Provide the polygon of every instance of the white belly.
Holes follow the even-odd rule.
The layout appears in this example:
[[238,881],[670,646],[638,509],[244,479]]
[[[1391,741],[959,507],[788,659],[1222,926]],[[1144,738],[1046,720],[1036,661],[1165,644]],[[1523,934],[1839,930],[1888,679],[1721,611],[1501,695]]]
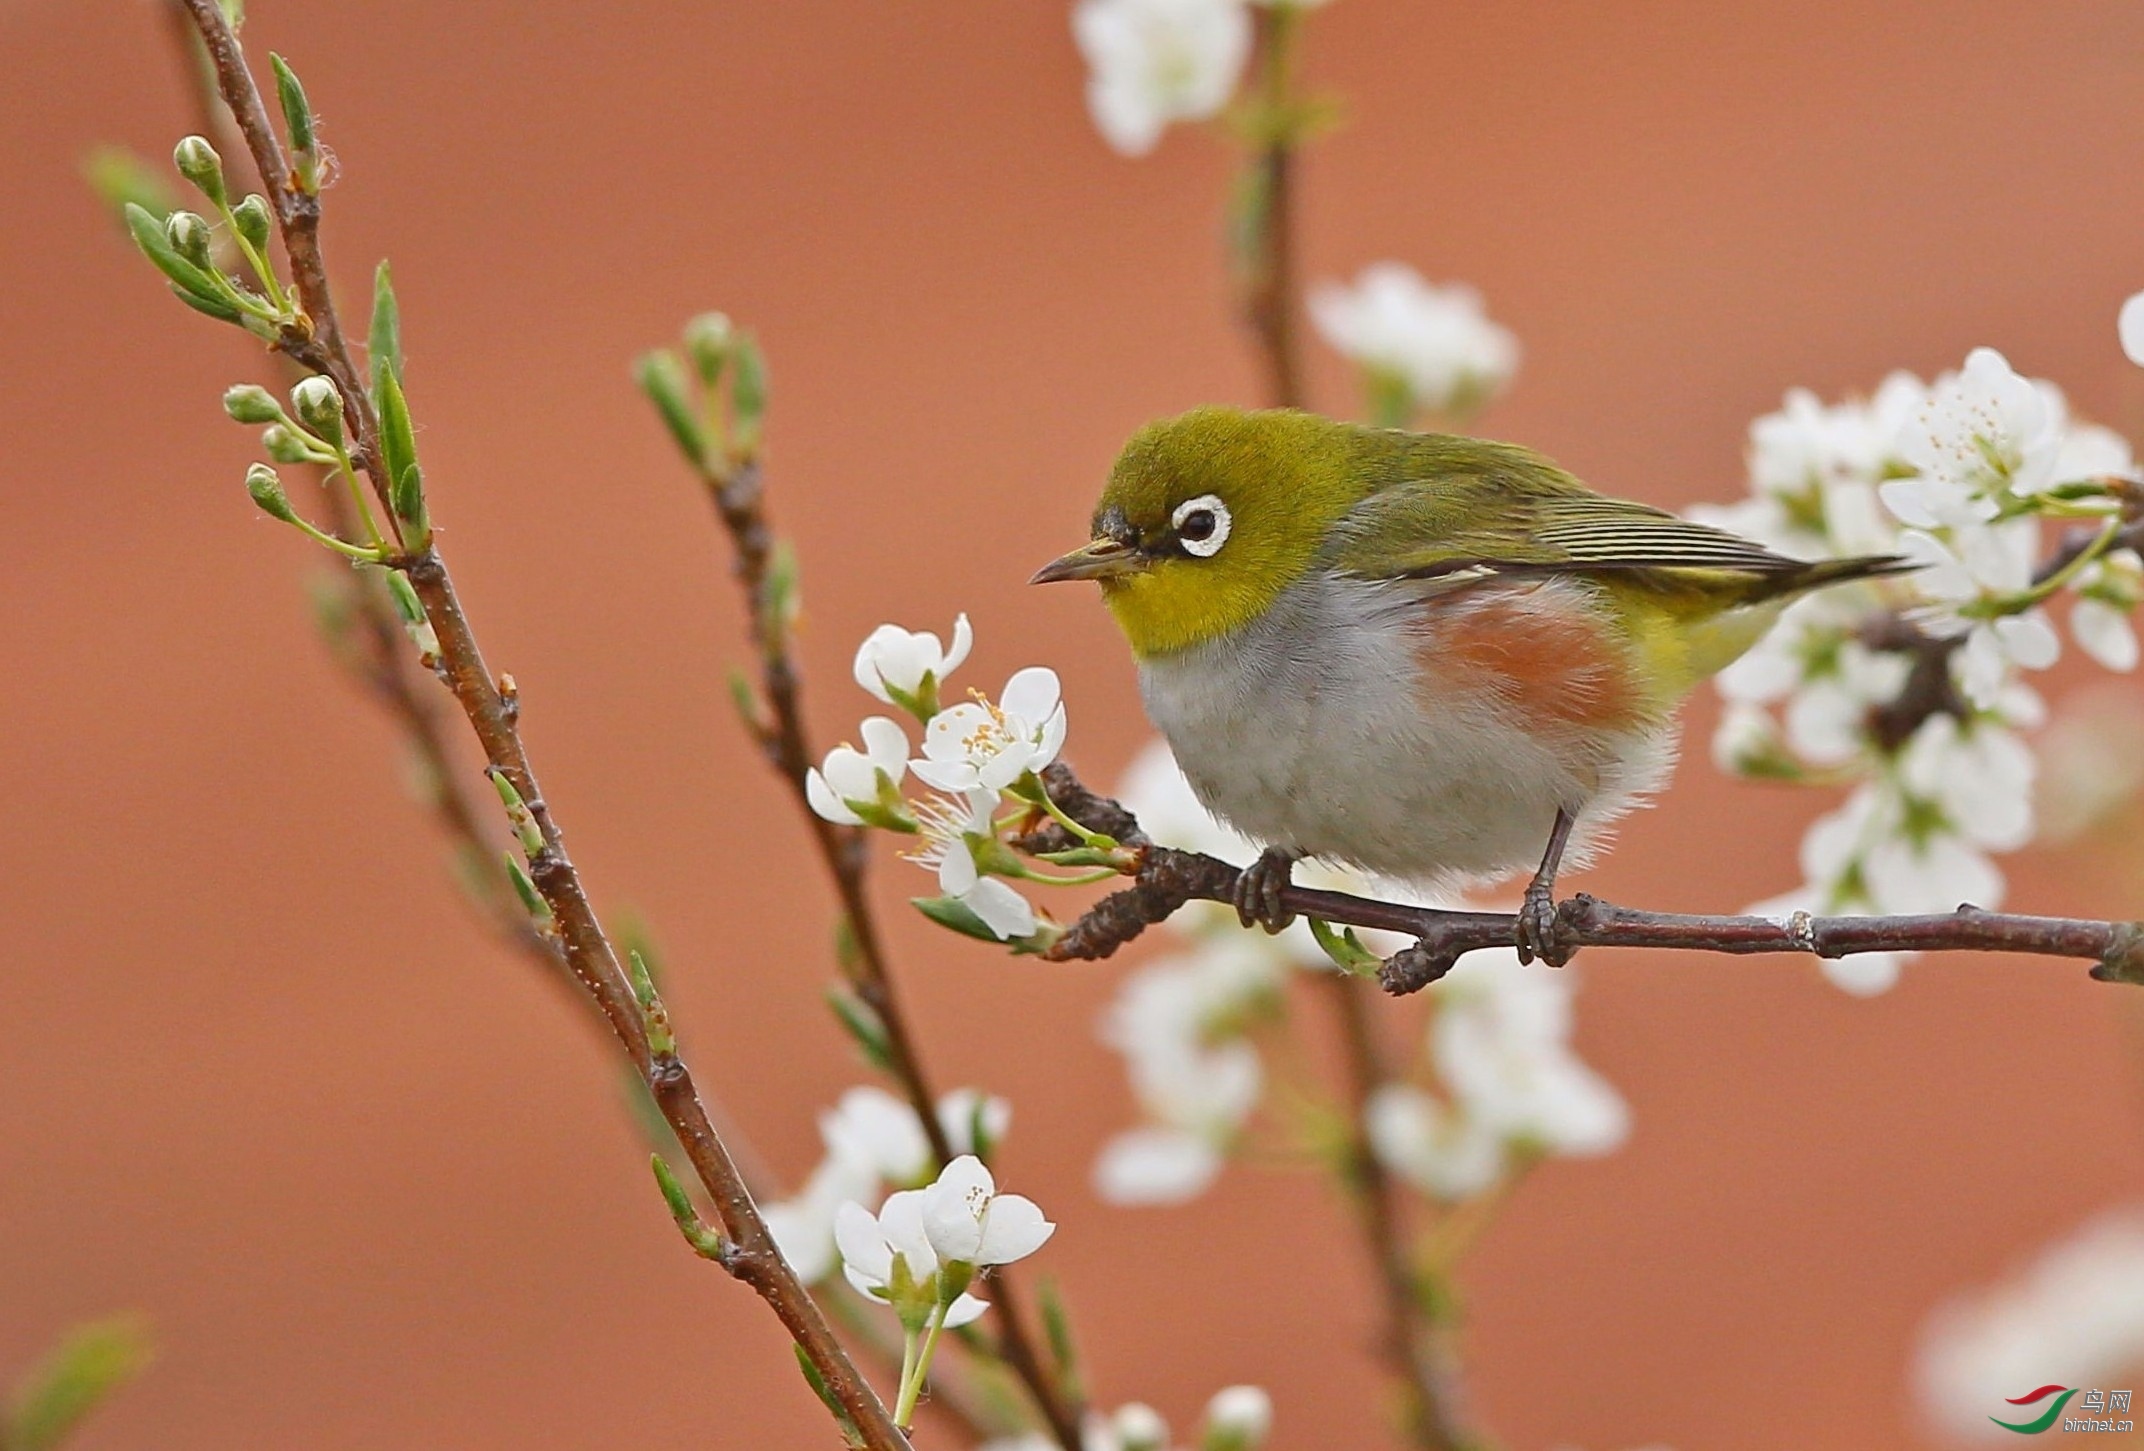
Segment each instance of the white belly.
[[1566,863],[1583,866],[1606,824],[1663,777],[1672,758],[1672,736],[1665,730],[1601,737],[1576,754],[1571,742],[1537,734],[1492,695],[1429,679],[1415,652],[1420,640],[1378,585],[1320,578],[1290,589],[1266,616],[1230,637],[1141,664],[1145,705],[1203,803],[1253,840],[1397,878],[1441,887],[1530,869],[1538,864],[1559,808],[1578,817]]

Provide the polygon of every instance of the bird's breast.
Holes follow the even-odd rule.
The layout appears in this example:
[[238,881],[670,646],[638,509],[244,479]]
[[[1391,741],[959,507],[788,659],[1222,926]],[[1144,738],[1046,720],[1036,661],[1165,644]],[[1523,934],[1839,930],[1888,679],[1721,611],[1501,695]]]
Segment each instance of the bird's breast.
[[1324,574],[1291,588],[1262,618],[1232,635],[1141,663],[1142,691],[1148,710],[1204,804],[1250,837],[1403,879],[1431,881],[1506,873],[1536,861],[1559,806],[1580,812],[1580,844],[1663,773],[1670,748],[1663,724],[1645,718],[1620,667],[1592,648],[1588,624],[1552,597],[1517,599],[1491,609],[1485,590],[1424,603],[1377,583]]

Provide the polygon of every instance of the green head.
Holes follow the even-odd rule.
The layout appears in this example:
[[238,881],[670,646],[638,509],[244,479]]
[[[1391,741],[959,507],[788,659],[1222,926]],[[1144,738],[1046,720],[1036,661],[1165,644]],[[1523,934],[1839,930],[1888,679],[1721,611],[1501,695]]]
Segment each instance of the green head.
[[1261,616],[1282,592],[1310,571],[1333,525],[1365,495],[1367,482],[1355,459],[1361,430],[1295,410],[1248,412],[1216,405],[1148,425],[1130,440],[1114,466],[1093,518],[1093,541],[1044,567],[1034,581],[1094,579],[1136,654],[1143,658],[1165,655],[1226,635]]

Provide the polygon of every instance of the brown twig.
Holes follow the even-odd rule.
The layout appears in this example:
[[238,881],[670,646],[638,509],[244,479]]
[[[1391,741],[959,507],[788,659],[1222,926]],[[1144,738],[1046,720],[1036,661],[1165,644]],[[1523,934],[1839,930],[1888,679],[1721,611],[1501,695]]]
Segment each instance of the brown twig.
[[[802,814],[836,892],[852,949],[843,958],[848,985],[876,1016],[882,1030],[887,1067],[923,1128],[939,1166],[953,1159],[952,1145],[937,1114],[937,1097],[907,1021],[891,972],[889,954],[865,884],[869,858],[864,832],[826,820],[810,808],[805,789],[807,771],[818,762],[803,711],[800,676],[790,655],[788,632],[769,584],[776,538],[766,513],[763,474],[755,458],[731,465],[721,459],[704,457],[692,461],[732,544],[734,572],[746,598],[767,718],[751,724],[755,738]],[[1027,1391],[1062,1451],[1080,1451],[1083,1408],[1068,1397],[1041,1358],[1023,1312],[1017,1278],[1002,1266],[991,1276],[999,1355]]]
[[[725,1239],[719,1261],[772,1307],[872,1451],[905,1451],[908,1442],[833,1335],[819,1308],[782,1257],[694,1087],[688,1068],[674,1052],[653,1053],[639,1003],[572,863],[518,733],[517,710],[488,670],[442,557],[429,546],[393,560],[412,584],[439,639],[439,673],[461,707],[487,759],[519,792],[541,834],[542,848],[530,856],[529,874],[557,924],[563,955],[649,1087],[713,1203]],[[279,346],[306,366],[335,380],[360,466],[393,518],[371,394],[343,336],[318,238],[319,199],[296,186],[239,44],[215,0],[184,0],[216,70],[218,86],[266,186],[306,321],[286,331]]]

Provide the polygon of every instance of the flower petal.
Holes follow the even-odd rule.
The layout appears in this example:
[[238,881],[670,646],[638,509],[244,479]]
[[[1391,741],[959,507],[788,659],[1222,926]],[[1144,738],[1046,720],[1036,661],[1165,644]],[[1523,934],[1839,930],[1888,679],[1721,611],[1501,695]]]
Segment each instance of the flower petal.
[[994,878],[980,878],[967,891],[956,894],[994,932],[1003,940],[1028,937],[1037,930],[1039,922],[1033,907],[1020,893],[1005,883]]
[[944,1324],[947,1328],[956,1328],[972,1323],[989,1310],[989,1303],[971,1294],[963,1293],[956,1298],[946,1310]]
[[844,1265],[854,1279],[859,1276],[866,1281],[882,1286],[890,1277],[892,1268],[892,1251],[876,1217],[860,1203],[849,1201],[837,1207],[834,1218],[834,1237]]
[[1040,724],[1059,704],[1061,697],[1060,681],[1055,671],[1044,666],[1030,666],[1017,671],[1008,681],[998,703],[1006,714],[1032,727]]
[[884,716],[871,716],[861,722],[860,733],[865,745],[865,754],[871,764],[898,784],[904,774],[909,753],[909,739],[898,723]]
[[998,1194],[991,1198],[983,1223],[978,1263],[990,1265],[1009,1264],[1032,1254],[1053,1235],[1056,1227],[1032,1200],[1018,1194]]
[[842,825],[857,826],[862,824],[861,818],[845,804],[828,783],[819,768],[814,767],[808,771],[806,781],[807,801],[814,813],[826,820]]

